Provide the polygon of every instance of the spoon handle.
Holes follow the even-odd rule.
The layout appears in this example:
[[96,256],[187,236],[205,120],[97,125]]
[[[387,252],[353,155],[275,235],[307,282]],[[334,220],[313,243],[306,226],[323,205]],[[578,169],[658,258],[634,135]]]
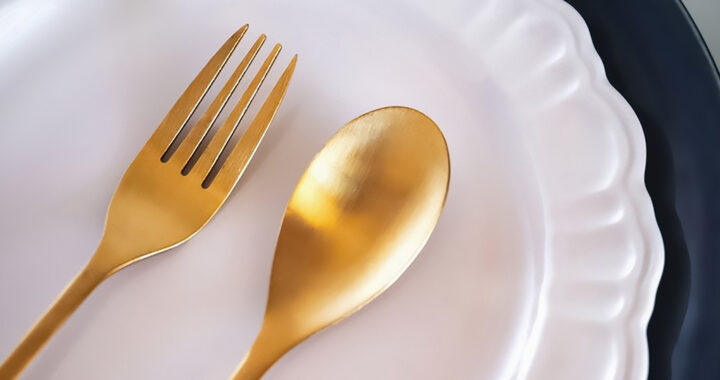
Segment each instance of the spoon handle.
[[260,368],[255,361],[248,360],[250,355],[248,354],[238,367],[233,374],[230,379],[233,380],[257,380],[261,378],[263,374],[267,371],[267,368]]
[[287,330],[271,326],[266,320],[249,351],[241,363],[230,378],[233,380],[259,380],[267,370],[286,352],[293,346],[294,339],[288,339],[291,335]]
[[97,269],[92,260],[70,283],[44,314],[27,333],[20,343],[9,356],[0,366],[0,380],[9,380],[17,378],[24,369],[34,357],[43,347],[54,333],[88,296],[106,277],[106,272]]

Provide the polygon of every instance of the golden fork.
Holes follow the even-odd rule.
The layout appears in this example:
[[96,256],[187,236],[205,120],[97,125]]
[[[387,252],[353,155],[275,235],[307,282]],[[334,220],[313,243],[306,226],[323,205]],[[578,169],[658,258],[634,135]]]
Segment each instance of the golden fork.
[[[293,57],[255,117],[237,143],[222,164],[217,162],[278,55],[282,45],[276,44],[226,120],[222,123],[203,150],[198,148],[266,39],[262,34],[253,45],[204,113],[183,139],[179,134],[248,29],[246,24],[233,34],[207,63],[174,105],[126,171],[109,205],[103,236],[95,253],[86,266],[71,282],[0,367],[0,380],[15,379],[66,319],[102,281],[120,269],[134,262],[179,245],[197,233],[211,218],[224,202],[244,171],[263,137],[283,98],[295,67],[297,56]],[[179,140],[175,152],[168,152],[175,139]]]

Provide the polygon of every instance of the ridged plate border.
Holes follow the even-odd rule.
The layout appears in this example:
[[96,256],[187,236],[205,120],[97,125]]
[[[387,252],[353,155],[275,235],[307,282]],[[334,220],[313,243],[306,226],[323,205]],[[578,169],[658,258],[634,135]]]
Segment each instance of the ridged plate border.
[[593,46],[586,24],[573,8],[559,0],[487,1],[473,25],[479,46],[488,47],[482,54],[495,78],[503,84],[528,129],[520,131],[533,158],[542,191],[547,234],[542,285],[537,315],[516,376],[522,379],[640,379],[647,377],[648,359],[646,331],[663,265],[663,244],[644,182],[646,151],[641,126],[631,107],[608,82],[602,63]]

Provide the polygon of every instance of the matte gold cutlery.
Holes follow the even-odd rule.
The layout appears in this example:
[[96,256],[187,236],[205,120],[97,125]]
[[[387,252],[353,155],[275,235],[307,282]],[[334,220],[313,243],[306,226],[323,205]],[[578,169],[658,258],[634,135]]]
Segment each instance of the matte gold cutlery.
[[[207,63],[174,105],[126,171],[110,203],[103,236],[96,251],[85,268],[76,276],[0,367],[0,380],[15,379],[52,335],[91,292],[105,279],[118,270],[134,262],[176,246],[190,238],[206,224],[224,202],[244,171],[263,137],[283,98],[295,67],[297,56],[293,57],[251,123],[234,147],[227,146],[232,135],[277,57],[282,46],[276,44],[226,119],[217,129],[205,148],[198,148],[265,41],[262,34],[252,46],[225,84],[197,122],[182,139],[179,134],[230,57],[248,28],[247,24],[232,35]],[[223,151],[228,151],[225,162],[217,162]]]
[[236,380],[258,380],[283,354],[315,332],[348,316],[375,298],[396,280],[412,262],[432,232],[445,202],[450,172],[448,152],[444,137],[432,120],[416,110],[402,107],[389,107],[370,112],[348,123],[334,136],[314,159],[301,178],[287,206],[277,242],[265,315],[259,334],[246,357],[232,377]]

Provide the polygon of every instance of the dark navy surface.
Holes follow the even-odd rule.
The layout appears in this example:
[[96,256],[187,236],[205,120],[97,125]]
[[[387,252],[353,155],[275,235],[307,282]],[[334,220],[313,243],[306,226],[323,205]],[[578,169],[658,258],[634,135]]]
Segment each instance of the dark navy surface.
[[652,199],[665,246],[665,266],[648,332],[650,355],[650,379],[720,380],[720,80],[717,69],[701,37],[683,5],[677,0],[566,0],[586,19],[596,48],[604,63],[609,80],[633,107],[643,126],[647,145],[646,185]]

